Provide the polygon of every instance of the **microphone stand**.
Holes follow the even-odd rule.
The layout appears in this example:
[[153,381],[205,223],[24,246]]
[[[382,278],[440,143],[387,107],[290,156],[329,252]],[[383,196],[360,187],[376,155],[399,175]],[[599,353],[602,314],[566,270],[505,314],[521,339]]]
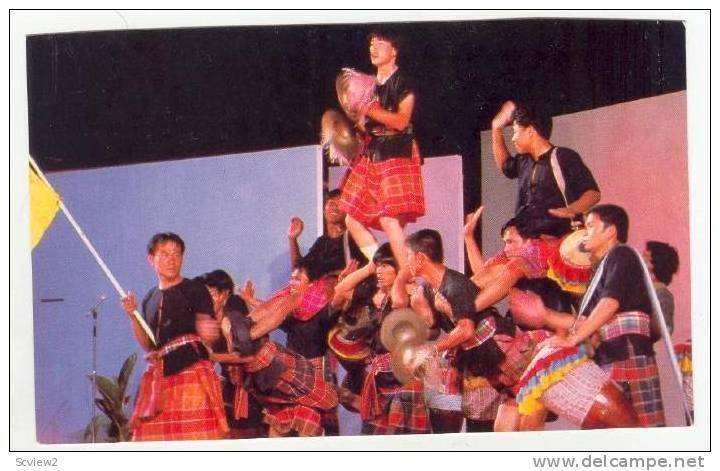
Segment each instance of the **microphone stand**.
[[97,406],[96,402],[97,392],[97,384],[96,380],[97,372],[97,349],[98,327],[98,317],[100,305],[105,301],[106,297],[105,294],[101,295],[99,301],[89,310],[93,320],[92,337],[92,368],[90,378],[91,376],[92,391],[91,396],[92,400],[91,439],[91,443],[96,443],[96,426]]

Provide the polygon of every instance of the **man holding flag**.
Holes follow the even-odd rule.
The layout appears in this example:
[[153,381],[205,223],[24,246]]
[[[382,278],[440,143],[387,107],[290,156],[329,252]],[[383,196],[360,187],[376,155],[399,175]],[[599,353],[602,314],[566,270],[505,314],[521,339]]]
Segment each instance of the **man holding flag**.
[[204,285],[196,281],[183,278],[181,274],[185,245],[182,239],[174,233],[160,233],[153,236],[148,245],[148,261],[157,274],[158,285],[150,290],[142,302],[143,317],[154,334],[156,348],[134,316],[137,306],[136,297],[130,292],[122,301],[123,308],[131,319],[135,336],[142,347],[148,352],[148,368],[141,380],[134,412],[130,421],[133,440],[183,440],[224,438],[229,430],[223,406],[220,384],[205,345],[214,343],[220,336],[219,325],[212,315],[214,305]]

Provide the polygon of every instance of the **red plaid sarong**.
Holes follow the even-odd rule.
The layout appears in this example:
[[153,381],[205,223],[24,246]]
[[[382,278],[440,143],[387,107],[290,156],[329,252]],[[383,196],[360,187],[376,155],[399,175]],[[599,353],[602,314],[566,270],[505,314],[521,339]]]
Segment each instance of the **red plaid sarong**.
[[[309,320],[330,302],[333,293],[331,277],[322,277],[310,283],[310,284],[302,295],[299,305],[293,312],[292,315],[303,322]],[[287,286],[272,295],[270,299],[278,297],[290,295],[290,286]]]
[[[320,375],[322,380],[333,387],[337,384],[337,369],[338,363],[336,358],[328,352],[324,357],[311,358],[310,361],[316,369],[316,373]],[[322,418],[321,422],[326,435],[331,435],[335,436],[339,435],[339,420],[337,407],[321,412]]]
[[375,380],[377,373],[387,373],[392,372],[392,359],[389,352],[375,357],[368,367],[361,395],[361,403],[360,414],[363,421],[362,434],[393,434],[426,433],[430,431],[429,418],[424,398],[422,381],[414,379],[404,385],[389,388],[377,387]]
[[361,155],[355,159],[342,184],[341,209],[367,227],[382,230],[379,221],[380,217],[392,217],[398,219],[403,223],[414,222],[425,214],[425,202],[419,152],[414,144],[411,158],[393,158],[380,162],[372,162],[367,156]]
[[611,378],[623,387],[626,396],[631,402],[638,415],[639,422],[643,427],[665,426],[665,421],[658,369],[654,356],[640,355],[635,354],[632,345],[628,345],[630,356],[625,360],[618,361],[600,366],[604,371],[608,372]]
[[616,314],[611,321],[605,324],[598,329],[598,335],[602,341],[608,341],[624,335],[635,334],[650,337],[651,333],[650,324],[650,318],[648,314],[638,311],[630,311]]
[[[224,409],[219,379],[210,361],[202,360],[176,374],[166,377],[162,376],[162,359],[151,358],[148,369],[142,376],[134,412],[130,421],[133,441],[156,440],[188,440],[225,438],[229,431]],[[148,415],[153,405],[155,401],[154,415]],[[157,391],[157,399],[152,399],[153,391]]]
[[323,432],[321,411],[335,408],[338,404],[337,394],[334,388],[324,380],[310,361],[298,355],[282,349],[278,349],[277,356],[284,364],[285,368],[273,390],[267,393],[262,393],[253,389],[254,394],[259,401],[266,406],[265,422],[284,435],[294,430],[299,436],[320,436]]

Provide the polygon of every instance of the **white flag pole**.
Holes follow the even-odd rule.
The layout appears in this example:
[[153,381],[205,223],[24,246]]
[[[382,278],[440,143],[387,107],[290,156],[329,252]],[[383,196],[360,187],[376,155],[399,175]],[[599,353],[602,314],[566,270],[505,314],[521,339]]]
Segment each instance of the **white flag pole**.
[[[110,281],[121,298],[125,298],[127,294],[105,263],[67,208],[61,199],[59,199],[59,208],[65,215],[72,226],[95,259],[98,264]],[[156,341],[150,328],[137,310],[133,312],[134,320],[140,325],[150,341],[156,346]],[[37,174],[50,188],[54,189],[32,157],[33,156],[29,156],[29,160],[31,165]]]

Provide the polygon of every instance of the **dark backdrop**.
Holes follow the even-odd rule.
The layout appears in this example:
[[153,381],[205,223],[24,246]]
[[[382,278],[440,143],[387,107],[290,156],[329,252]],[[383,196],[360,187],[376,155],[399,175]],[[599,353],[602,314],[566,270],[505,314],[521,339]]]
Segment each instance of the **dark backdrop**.
[[[320,116],[326,108],[337,107],[333,81],[340,68],[348,65],[371,73],[366,38],[372,24],[199,28],[71,33],[30,36],[27,41],[30,152],[45,170],[75,169],[251,151],[317,143]],[[474,208],[479,199],[480,172],[477,130],[488,128],[493,115],[505,99],[514,98],[543,104],[554,116],[685,89],[685,32],[681,21],[529,20],[405,23],[392,25],[405,39],[400,64],[418,79],[418,103],[415,123],[422,151],[425,156],[456,154],[463,155],[466,208]]]

